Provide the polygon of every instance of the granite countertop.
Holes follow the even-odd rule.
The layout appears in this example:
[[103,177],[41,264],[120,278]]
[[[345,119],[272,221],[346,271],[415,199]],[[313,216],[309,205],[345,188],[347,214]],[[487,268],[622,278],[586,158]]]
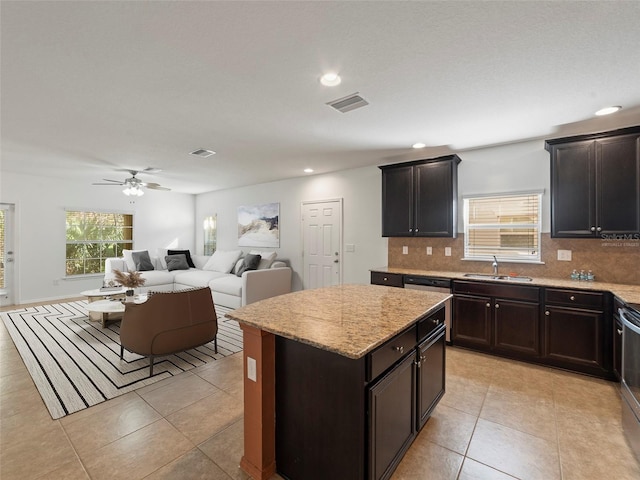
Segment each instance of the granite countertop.
[[361,358],[417,321],[421,317],[452,296],[445,293],[428,292],[375,285],[340,285],[329,287],[299,291],[263,300],[229,312],[227,316],[243,324],[355,359]]
[[370,269],[374,272],[403,274],[444,278],[482,282],[506,283],[510,285],[528,285],[550,287],[599,291],[609,291],[622,300],[627,303],[636,303],[640,304],[640,286],[592,281],[581,281],[565,279],[538,277],[533,277],[531,282],[521,282],[471,278],[463,276],[466,272],[435,271],[403,268],[383,267]]

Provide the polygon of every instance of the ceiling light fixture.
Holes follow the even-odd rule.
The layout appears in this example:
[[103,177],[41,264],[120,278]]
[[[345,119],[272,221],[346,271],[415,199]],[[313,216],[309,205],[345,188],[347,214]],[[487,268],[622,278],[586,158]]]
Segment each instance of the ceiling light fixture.
[[309,168],[305,168],[303,171],[306,173],[313,173],[314,171],[313,169]]
[[417,149],[421,149],[426,147],[426,144],[421,142],[417,142],[412,145],[412,148]]
[[606,107],[601,109],[596,112],[595,111],[595,115],[600,116],[608,115],[614,113],[618,111],[623,107],[620,106],[609,106],[611,107]]
[[137,185],[127,185],[127,186],[123,191],[124,194],[128,196],[142,196],[144,193],[142,189]]
[[341,77],[336,73],[331,72],[325,74],[320,77],[320,82],[322,85],[331,87],[339,85],[341,82]]

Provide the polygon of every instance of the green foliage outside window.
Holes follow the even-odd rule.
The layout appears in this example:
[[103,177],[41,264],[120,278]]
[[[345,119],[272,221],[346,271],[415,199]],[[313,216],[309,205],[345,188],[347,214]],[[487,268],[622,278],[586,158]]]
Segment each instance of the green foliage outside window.
[[128,214],[74,211],[66,211],[66,275],[70,276],[100,273],[104,272],[104,260],[109,257],[121,257],[123,249],[132,249],[133,229],[133,215]]

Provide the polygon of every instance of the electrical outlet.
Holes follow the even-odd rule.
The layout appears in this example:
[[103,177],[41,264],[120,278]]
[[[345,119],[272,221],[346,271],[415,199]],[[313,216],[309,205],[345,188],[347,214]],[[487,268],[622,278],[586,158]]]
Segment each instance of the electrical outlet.
[[557,260],[560,261],[571,261],[572,259],[572,251],[570,250],[559,250],[561,249],[557,250]]
[[402,249],[402,254],[407,255],[408,253],[408,246],[403,246]]
[[445,247],[445,256],[451,256],[452,252],[451,254],[451,247]]
[[257,382],[257,369],[256,362],[255,358],[247,357],[247,375],[248,379]]
[[431,246],[427,246],[426,249],[426,254],[428,255],[432,255],[432,248]]

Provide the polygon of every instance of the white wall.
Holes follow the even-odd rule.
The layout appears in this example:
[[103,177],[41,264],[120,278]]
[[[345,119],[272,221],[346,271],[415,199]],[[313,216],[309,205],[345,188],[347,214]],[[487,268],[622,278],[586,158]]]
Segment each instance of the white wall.
[[[343,244],[355,244],[355,252],[343,252],[343,283],[369,283],[369,268],[387,265],[387,240],[381,237],[381,175],[378,167],[366,167],[328,174],[304,177],[203,194],[196,196],[166,192],[149,191],[132,205],[118,188],[81,185],[76,182],[2,172],[0,176],[0,202],[16,204],[17,230],[18,290],[17,301],[21,303],[73,296],[84,289],[98,287],[101,279],[64,280],[64,208],[81,208],[125,211],[135,213],[135,248],[147,248],[152,252],[157,248],[177,247],[190,249],[195,253],[203,253],[203,237],[202,222],[207,215],[218,215],[218,249],[237,249],[237,206],[276,202],[280,203],[280,226],[281,242],[277,256],[289,260],[294,271],[294,290],[301,289],[302,261],[302,241],[300,220],[301,202],[342,198],[344,202],[343,221]],[[458,153],[462,160],[459,166],[459,195],[544,189],[543,206],[543,231],[549,231],[549,155],[544,149],[544,141],[538,140]]]
[[100,287],[103,277],[87,277],[79,279],[65,279],[65,209],[78,209],[116,211],[134,214],[134,248],[148,248],[152,253],[157,248],[177,247],[194,249],[194,210],[195,196],[191,195],[147,190],[144,196],[135,199],[134,203],[116,187],[97,187],[59,178],[51,179],[41,177],[2,172],[0,176],[0,202],[16,204],[15,252],[17,288],[15,294],[15,303],[26,303],[78,296],[80,291]]
[[[369,268],[387,265],[387,240],[381,237],[381,180],[379,168],[367,167],[328,174],[305,177],[198,195],[196,202],[196,225],[199,230],[196,239],[197,254],[203,252],[203,239],[202,224],[205,217],[217,213],[218,237],[218,250],[238,249],[237,226],[237,206],[270,203],[280,203],[280,248],[276,249],[279,258],[288,259],[294,272],[293,288],[298,291],[302,285],[302,236],[300,220],[302,202],[343,198],[343,243],[355,245],[355,252],[343,252],[343,283],[370,283]],[[243,247],[245,252],[251,248]]]

